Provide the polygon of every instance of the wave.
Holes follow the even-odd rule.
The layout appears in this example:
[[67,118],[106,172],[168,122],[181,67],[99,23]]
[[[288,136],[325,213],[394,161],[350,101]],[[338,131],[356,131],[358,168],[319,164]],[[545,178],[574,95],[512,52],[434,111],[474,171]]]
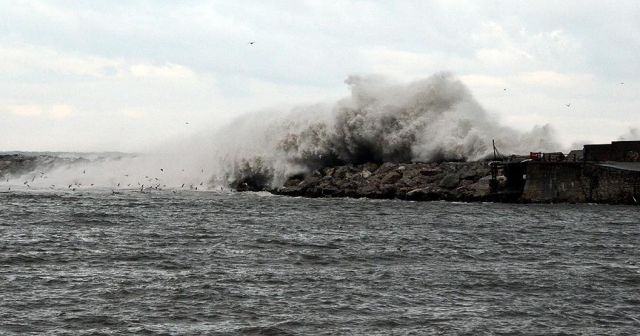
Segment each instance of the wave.
[[407,83],[398,83],[377,75],[347,77],[346,82],[351,94],[335,102],[313,104],[286,109],[272,109],[243,115],[211,135],[195,137],[190,141],[178,144],[163,144],[155,154],[135,155],[97,155],[50,161],[26,172],[12,174],[14,184],[36,186],[37,180],[40,188],[67,188],[101,187],[137,189],[141,188],[201,190],[218,190],[227,186],[237,187],[241,183],[249,184],[258,189],[280,186],[291,176],[334,165],[391,162],[418,162],[479,160],[492,154],[492,139],[503,153],[526,153],[530,151],[556,151],[560,147],[550,125],[537,126],[526,132],[517,131],[500,123],[486,112],[462,82],[449,73],[439,73],[430,77]]

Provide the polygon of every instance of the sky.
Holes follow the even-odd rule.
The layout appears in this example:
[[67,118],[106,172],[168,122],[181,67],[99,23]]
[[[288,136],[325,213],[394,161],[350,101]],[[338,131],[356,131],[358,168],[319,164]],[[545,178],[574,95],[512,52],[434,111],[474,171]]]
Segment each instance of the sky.
[[610,142],[640,126],[640,1],[424,1],[330,1],[326,0],[266,1],[233,0],[225,1],[71,1],[38,1],[0,0],[0,150],[51,151],[148,151],[165,142],[209,132],[246,113],[264,109],[335,100],[350,94],[344,80],[353,74],[378,74],[400,81],[410,81],[448,70],[463,81],[486,110],[503,124],[525,131],[537,125],[551,124],[566,147],[586,142]]

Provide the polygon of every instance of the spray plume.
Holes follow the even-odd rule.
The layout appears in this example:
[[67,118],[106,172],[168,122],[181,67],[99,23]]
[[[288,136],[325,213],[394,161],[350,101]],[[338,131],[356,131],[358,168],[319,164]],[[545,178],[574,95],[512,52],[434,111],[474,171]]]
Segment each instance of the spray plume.
[[549,125],[537,126],[528,132],[520,132],[494,121],[473,97],[463,83],[447,73],[440,73],[430,77],[407,84],[397,84],[379,76],[351,76],[345,82],[351,87],[351,95],[333,104],[321,104],[295,108],[281,113],[274,112],[245,116],[222,133],[222,138],[235,140],[220,147],[232,154],[231,178],[271,177],[272,184],[278,185],[289,175],[336,164],[358,164],[366,162],[417,162],[477,160],[488,156],[492,151],[492,138],[503,153],[527,153],[531,151],[551,151],[560,148]]
[[215,188],[249,179],[257,186],[279,186],[289,176],[332,165],[372,162],[425,162],[449,160],[458,161],[483,159],[492,152],[492,138],[503,153],[526,153],[530,151],[550,151],[559,148],[549,125],[535,127],[529,132],[520,132],[494,121],[473,97],[463,83],[447,73],[441,73],[408,84],[399,84],[379,76],[350,76],[345,82],[351,88],[351,95],[336,102],[294,107],[289,110],[270,110],[244,115],[217,131],[212,138],[195,140],[159,154],[87,161],[49,167],[50,181],[63,179],[57,183],[65,186],[82,177],[79,173],[80,169],[98,172],[94,184],[113,188],[117,183],[137,186],[140,181],[173,187],[185,185]]

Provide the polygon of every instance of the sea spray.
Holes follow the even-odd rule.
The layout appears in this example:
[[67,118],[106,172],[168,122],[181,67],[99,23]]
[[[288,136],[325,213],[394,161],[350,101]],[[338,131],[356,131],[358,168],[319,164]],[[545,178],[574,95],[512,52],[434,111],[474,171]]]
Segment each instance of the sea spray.
[[44,174],[25,173],[21,176],[13,176],[13,181],[41,187],[76,187],[139,188],[143,185],[147,188],[168,188],[194,190],[218,189],[229,185],[236,187],[241,183],[249,184],[256,189],[279,186],[290,176],[333,165],[390,162],[419,162],[479,160],[491,154],[493,138],[502,153],[526,153],[530,151],[557,151],[559,147],[550,125],[536,126],[529,132],[520,132],[502,125],[485,111],[462,82],[448,73],[439,73],[430,77],[409,83],[398,83],[381,76],[349,76],[345,82],[350,88],[350,95],[336,102],[313,104],[286,109],[273,109],[244,114],[232,122],[206,136],[199,135],[178,144],[164,144],[154,153],[124,156],[106,156],[48,165]]
[[463,83],[448,73],[441,73],[408,84],[395,83],[381,76],[351,76],[345,82],[350,86],[351,95],[333,104],[321,104],[297,107],[288,111],[249,115],[237,120],[231,129],[222,132],[227,139],[231,133],[238,141],[227,143],[226,149],[234,154],[235,162],[242,162],[242,168],[229,175],[232,181],[256,183],[253,172],[262,182],[269,173],[272,186],[280,184],[286,176],[336,164],[359,164],[367,162],[421,162],[478,160],[492,154],[492,139],[503,153],[526,153],[530,151],[554,151],[560,148],[549,125],[535,126],[530,132],[520,132],[502,125],[488,114],[475,99]]

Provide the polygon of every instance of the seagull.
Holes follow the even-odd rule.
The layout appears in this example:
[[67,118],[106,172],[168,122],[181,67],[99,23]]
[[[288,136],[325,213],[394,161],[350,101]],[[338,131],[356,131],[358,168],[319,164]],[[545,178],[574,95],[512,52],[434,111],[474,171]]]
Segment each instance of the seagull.
[[624,82],[620,82],[620,85],[624,85]]
[[184,123],[188,125],[189,123],[190,122],[186,122]]
[[566,104],[566,107],[570,107],[571,106],[570,102],[569,104]]
[[505,89],[504,87],[503,91],[507,91],[506,87]]
[[256,42],[255,41],[251,41],[247,44],[252,45]]

